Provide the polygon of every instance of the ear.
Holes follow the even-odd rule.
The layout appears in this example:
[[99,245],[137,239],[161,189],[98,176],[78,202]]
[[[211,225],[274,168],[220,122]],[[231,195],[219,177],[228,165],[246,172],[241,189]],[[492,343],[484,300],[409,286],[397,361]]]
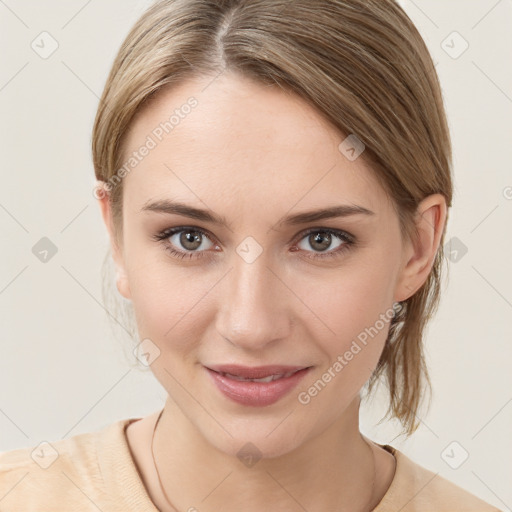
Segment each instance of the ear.
[[425,198],[418,206],[416,214],[416,228],[418,233],[413,240],[407,242],[404,249],[404,260],[395,291],[395,301],[399,302],[408,299],[425,283],[430,273],[446,223],[447,208],[445,197],[440,194],[434,194]]
[[[116,237],[113,220],[111,203],[109,194],[103,188],[100,193],[95,195],[99,203],[103,220],[108,232],[112,255],[116,269],[116,285],[120,294],[127,299],[131,299],[131,294],[128,282],[122,248],[118,242]],[[98,186],[95,190],[100,190],[102,182],[98,182]]]

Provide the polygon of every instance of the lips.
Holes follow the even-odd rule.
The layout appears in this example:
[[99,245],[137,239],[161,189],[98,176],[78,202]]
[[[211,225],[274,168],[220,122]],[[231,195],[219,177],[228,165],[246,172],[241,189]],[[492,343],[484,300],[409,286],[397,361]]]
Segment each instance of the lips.
[[224,396],[241,405],[259,407],[271,405],[277,402],[291,392],[311,369],[311,367],[277,365],[258,367],[247,367],[236,365],[217,365],[209,367],[204,367],[218,389]]
[[262,382],[269,382],[278,378],[288,377],[300,370],[308,367],[304,366],[276,365],[253,367],[249,367],[232,364],[226,365],[213,365],[208,366],[209,369],[221,374],[237,380],[269,379]]

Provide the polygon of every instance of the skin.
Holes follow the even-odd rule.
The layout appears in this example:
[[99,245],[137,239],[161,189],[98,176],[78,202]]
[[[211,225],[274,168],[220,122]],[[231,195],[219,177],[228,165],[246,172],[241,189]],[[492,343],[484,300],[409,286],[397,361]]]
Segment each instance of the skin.
[[[359,335],[397,302],[412,296],[428,278],[446,220],[446,202],[439,193],[425,198],[417,209],[418,238],[410,242],[401,240],[398,219],[388,198],[362,157],[350,162],[337,148],[345,137],[301,99],[276,88],[265,87],[229,72],[217,78],[196,78],[157,95],[134,119],[125,146],[125,156],[141,146],[153,129],[193,95],[199,104],[124,178],[122,236],[118,242],[107,197],[98,201],[111,239],[119,292],[133,303],[141,341],[148,337],[161,351],[150,368],[169,395],[154,440],[157,467],[167,496],[178,510],[225,511],[298,510],[364,510],[376,506],[389,487],[395,471],[395,457],[372,441],[370,450],[359,430],[360,390],[375,369],[388,332],[389,323],[305,406],[298,401],[298,395],[318,380]],[[218,391],[202,365],[234,363],[250,366],[285,364],[314,367],[293,391],[268,407],[248,407],[233,402]],[[127,429],[127,439],[150,496],[160,510],[171,510],[160,490],[149,446],[157,414],[132,422]],[[140,210],[148,200],[174,199],[227,218],[230,228],[178,215]],[[361,205],[375,213],[292,225],[277,224],[286,215],[341,204]],[[200,248],[180,244],[180,232],[167,240],[177,250],[196,253],[193,259],[178,259],[151,237],[164,229],[182,226],[204,230]],[[320,251],[305,231],[310,228],[337,229],[351,234],[357,242],[333,258],[316,258],[326,252],[333,252],[346,242],[334,236],[326,251]],[[250,264],[235,251],[248,235],[255,239],[263,252]],[[254,444],[263,456],[253,467],[245,467],[236,454],[248,441]],[[377,478],[372,496],[373,460],[375,455]]]

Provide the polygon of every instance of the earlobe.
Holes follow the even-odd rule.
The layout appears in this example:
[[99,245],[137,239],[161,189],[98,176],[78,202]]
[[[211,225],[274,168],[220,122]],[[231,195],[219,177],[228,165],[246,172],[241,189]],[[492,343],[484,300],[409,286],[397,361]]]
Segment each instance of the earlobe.
[[127,276],[124,267],[120,267],[116,265],[116,285],[119,292],[123,297],[127,299],[131,299],[131,294],[130,290]]
[[414,240],[409,241],[404,252],[404,263],[397,286],[394,300],[399,302],[408,299],[424,284],[430,274],[445,226],[447,210],[445,197],[440,194],[434,194],[427,197],[419,204],[416,214],[416,226],[417,234]]
[[120,294],[127,299],[131,299],[131,295],[123,257],[122,251],[118,244],[113,221],[110,199],[108,194],[104,193],[97,198],[99,203],[102,217],[108,233],[112,256],[116,270],[116,285]]

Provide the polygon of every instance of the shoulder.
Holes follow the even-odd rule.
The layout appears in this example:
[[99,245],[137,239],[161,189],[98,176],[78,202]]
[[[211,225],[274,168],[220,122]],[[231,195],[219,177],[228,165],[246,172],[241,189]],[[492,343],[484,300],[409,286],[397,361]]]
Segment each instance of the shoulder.
[[403,512],[452,512],[456,511],[465,512],[501,512],[500,510],[445,478],[417,464],[400,451],[388,445],[382,446],[394,454],[396,461],[396,472],[388,491],[373,512],[387,512],[399,510]]
[[121,420],[93,432],[81,434],[72,437],[50,442],[44,441],[35,446],[0,452],[0,507],[2,511],[20,510],[21,504],[26,511],[47,509],[62,510],[73,506],[77,510],[98,510],[99,502],[106,502],[108,495],[104,489],[102,470],[98,456],[98,452],[107,439],[114,440],[128,420]]

